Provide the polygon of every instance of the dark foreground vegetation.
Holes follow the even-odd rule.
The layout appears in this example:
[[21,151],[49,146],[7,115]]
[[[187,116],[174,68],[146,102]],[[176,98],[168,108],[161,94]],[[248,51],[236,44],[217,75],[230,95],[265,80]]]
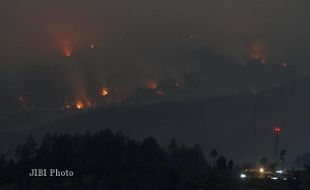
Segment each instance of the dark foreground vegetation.
[[[54,134],[48,134],[43,138],[42,143],[37,144],[33,138],[29,137],[24,144],[17,147],[15,153],[14,157],[2,156],[0,160],[0,189],[25,189],[29,190],[36,189],[73,189],[78,190],[90,189],[95,190],[99,189],[114,190],[150,190],[199,189],[200,184],[204,186],[207,180],[210,187],[214,187],[218,184],[224,188],[223,184],[223,180],[227,181],[226,187],[239,185],[231,178],[223,177],[219,181],[217,175],[230,176],[233,172],[233,163],[231,160],[229,165],[226,165],[226,160],[223,156],[218,159],[216,164],[221,172],[212,169],[207,163],[204,157],[200,146],[188,147],[184,145],[179,145],[173,139],[167,149],[161,148],[155,139],[150,137],[142,141],[138,141],[132,140],[126,137],[120,132],[115,134],[108,130],[104,130],[93,134],[89,133],[73,135],[63,134],[58,135]],[[28,176],[32,168],[56,168],[60,170],[70,170],[74,171],[74,177],[32,177]]]
[[[240,179],[240,174],[241,168],[235,165],[232,160],[227,160],[214,149],[210,153],[210,157],[213,161],[212,166],[207,163],[199,145],[188,147],[183,144],[179,145],[173,138],[167,148],[160,147],[155,139],[151,137],[147,138],[142,141],[133,140],[123,135],[121,132],[113,133],[109,130],[105,130],[94,133],[87,132],[83,134],[70,135],[66,134],[46,134],[41,143],[37,143],[31,135],[26,141],[15,149],[14,155],[7,154],[0,156],[0,190],[7,190],[90,190],[208,190],[245,190],[262,189],[275,190],[308,189],[310,183],[308,178],[310,170],[304,170],[302,183],[299,179],[293,182],[273,181],[266,179]],[[66,177],[50,177],[48,171],[46,177],[31,177],[29,174],[33,168],[49,169],[68,170],[74,172],[74,176]]]

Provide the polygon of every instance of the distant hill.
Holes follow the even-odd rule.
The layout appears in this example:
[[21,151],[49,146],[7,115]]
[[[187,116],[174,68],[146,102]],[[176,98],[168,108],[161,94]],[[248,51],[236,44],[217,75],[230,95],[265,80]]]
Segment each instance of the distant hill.
[[[37,110],[48,109],[59,109],[68,104],[72,105],[82,100],[84,104],[90,103],[102,106],[123,102],[136,104],[142,102],[154,103],[159,102],[192,99],[213,96],[224,95],[251,90],[259,90],[276,85],[284,84],[290,81],[295,80],[306,75],[310,70],[305,64],[284,63],[277,61],[273,61],[263,64],[257,60],[248,60],[232,57],[207,46],[202,46],[178,51],[162,58],[158,58],[154,55],[143,61],[151,64],[147,70],[133,66],[126,68],[114,68],[110,65],[131,63],[137,61],[120,57],[116,54],[98,49],[91,49],[87,46],[70,57],[55,57],[48,60],[43,64],[39,62],[27,63],[22,66],[12,65],[11,72],[7,73],[0,69],[0,88],[2,92],[0,96],[0,118],[6,114],[33,109]],[[103,97],[101,92],[104,87],[108,92],[108,96]],[[104,64],[109,62],[109,66]]]
[[[207,156],[212,148],[217,148],[220,153],[236,160],[252,160],[255,156],[255,143],[257,147],[257,160],[266,155],[272,160],[274,145],[274,141],[273,126],[278,125],[283,128],[283,132],[280,137],[280,147],[287,149],[289,158],[294,158],[295,155],[309,150],[308,146],[310,140],[305,134],[309,133],[310,118],[308,114],[310,113],[310,78],[305,78],[286,85],[265,90],[256,94],[252,92],[227,96],[221,96],[197,100],[178,102],[168,102],[148,105],[144,105],[109,107],[105,107],[94,110],[81,111],[66,117],[43,124],[36,128],[29,130],[23,129],[17,132],[11,133],[5,133],[5,137],[1,138],[1,144],[10,139],[11,143],[16,143],[15,137],[24,138],[25,134],[33,133],[38,137],[47,132],[83,132],[86,130],[96,130],[109,128],[115,131],[122,130],[125,134],[135,138],[141,139],[147,136],[153,136],[158,139],[161,144],[166,145],[170,140],[173,137],[186,144],[201,144]],[[254,133],[255,119],[256,117],[256,128]]]

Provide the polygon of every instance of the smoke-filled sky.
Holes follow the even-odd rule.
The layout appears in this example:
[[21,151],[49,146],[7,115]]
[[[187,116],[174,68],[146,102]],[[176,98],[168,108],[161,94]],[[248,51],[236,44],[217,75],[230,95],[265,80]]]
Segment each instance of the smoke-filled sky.
[[[7,96],[17,96],[29,91],[48,97],[55,93],[55,97],[63,96],[69,99],[72,95],[68,95],[64,90],[77,95],[71,99],[86,99],[94,94],[102,87],[107,86],[126,96],[136,91],[149,80],[158,82],[169,81],[182,84],[186,88],[191,89],[193,94],[208,95],[231,93],[235,91],[273,86],[276,82],[297,78],[308,73],[310,30],[309,22],[310,16],[308,9],[310,2],[306,0],[293,1],[289,0],[218,0],[158,0],[154,1],[146,0],[26,0],[1,0],[0,5],[0,48],[1,86]],[[256,75],[255,83],[249,83],[244,65],[251,59],[258,60],[268,68]],[[288,67],[293,68],[291,72],[279,74],[277,70]]]
[[[34,126],[52,120],[56,120],[79,109],[105,105],[115,105],[122,102],[126,105],[160,102],[170,100],[184,100],[210,96],[262,90],[307,76],[310,71],[310,0],[304,0],[0,0],[0,121],[2,128],[18,128],[23,132],[29,125]],[[212,144],[237,146],[242,150],[238,143],[242,143],[235,134],[249,136],[246,131],[252,124],[251,114],[236,106],[213,111],[211,102],[206,113],[184,109],[186,114],[172,116],[171,121],[177,120],[174,128],[170,128],[171,134],[189,139],[204,139],[199,142]],[[276,117],[288,127],[283,130],[288,136],[284,138],[292,149],[306,149],[308,137],[306,135],[309,122],[306,115],[307,111],[294,107],[285,106],[281,100],[288,100],[288,105],[295,105],[292,94],[270,94],[266,97],[267,113],[264,104],[257,116],[257,129],[266,129],[261,131],[261,145],[271,142],[265,137]],[[28,123],[18,117],[4,117],[22,110],[34,110],[35,114],[55,109],[62,115],[41,117],[40,113]],[[223,143],[221,130],[227,129],[224,134],[230,136],[232,140]],[[159,126],[158,134],[168,137],[167,128]],[[283,107],[292,112],[273,113],[273,105],[279,110]],[[1,131],[3,139],[18,139]],[[180,126],[178,117],[186,118],[184,123]],[[187,120],[187,113],[196,116],[191,120]],[[226,148],[228,152],[241,153],[231,148]],[[146,128],[141,131],[150,131],[156,133],[153,129]],[[307,94],[302,94],[305,100],[309,100]],[[281,102],[269,105],[275,99]],[[200,126],[202,130],[198,127],[193,131],[191,126]],[[300,101],[299,105],[303,104],[303,99],[295,98]],[[164,123],[170,126],[170,119]],[[196,121],[195,117],[204,119]],[[58,111],[62,109],[70,111]],[[280,95],[284,97],[277,99]]]
[[4,44],[2,52],[9,53],[14,55],[28,52],[31,59],[34,54],[49,53],[53,48],[56,52],[59,46],[69,46],[68,48],[76,49],[84,43],[99,42],[106,47],[112,48],[155,49],[173,50],[186,41],[187,34],[191,32],[200,43],[219,48],[226,53],[230,52],[234,55],[234,49],[241,49],[243,44],[250,40],[260,39],[266,42],[271,50],[278,52],[279,56],[286,54],[285,49],[290,50],[307,47],[309,30],[308,24],[309,16],[307,9],[309,2],[305,0],[294,1],[282,0],[264,1],[260,0],[210,1],[176,1],[170,0],[148,1],[136,0],[132,1],[108,0],[103,1],[95,0],[86,1],[78,0],[55,1],[47,0],[31,0],[27,1],[15,0],[1,1],[1,40]]

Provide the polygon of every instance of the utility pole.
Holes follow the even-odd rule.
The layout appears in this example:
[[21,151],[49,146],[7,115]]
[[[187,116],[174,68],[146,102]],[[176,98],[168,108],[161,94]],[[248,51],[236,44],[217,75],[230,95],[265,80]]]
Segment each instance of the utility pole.
[[253,145],[253,162],[256,166],[257,162],[257,116],[256,99],[256,92],[254,92],[252,96],[252,105],[253,111],[252,109],[253,113],[253,137],[252,141]]
[[274,160],[276,165],[277,165],[278,159],[278,148],[279,138],[279,134],[281,130],[281,129],[280,127],[276,127],[274,128],[275,136],[275,153],[274,157],[275,155]]

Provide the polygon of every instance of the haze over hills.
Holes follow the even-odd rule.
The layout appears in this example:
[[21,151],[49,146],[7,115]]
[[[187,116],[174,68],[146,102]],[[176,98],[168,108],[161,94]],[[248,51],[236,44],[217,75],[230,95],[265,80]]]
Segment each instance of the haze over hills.
[[[113,130],[121,130],[126,134],[135,138],[141,139],[147,136],[153,136],[165,145],[174,137],[185,144],[201,144],[206,154],[214,147],[231,158],[242,161],[254,159],[256,154],[257,160],[266,155],[272,160],[274,144],[273,126],[281,126],[283,131],[280,137],[280,148],[288,149],[288,159],[293,159],[298,154],[308,151],[309,138],[300,135],[308,132],[310,121],[309,115],[310,111],[310,78],[300,79],[289,84],[265,90],[258,93],[245,93],[228,96],[220,96],[193,100],[174,102],[164,102],[153,104],[126,105],[120,106],[111,106],[94,109],[80,110],[73,110],[65,115],[60,114],[56,117],[43,117],[39,114],[30,112],[1,120],[1,149],[3,150],[9,146],[18,144],[17,138],[21,140],[28,134],[32,133],[40,138],[45,132],[66,132],[75,133],[109,128]],[[10,128],[12,123],[21,117],[26,117],[24,124],[16,128]],[[242,150],[242,154],[236,153],[235,149]],[[41,121],[34,125],[33,121]],[[255,154],[255,145],[258,149]],[[28,116],[33,114],[33,118]],[[256,129],[254,129],[256,119]],[[28,124],[28,128],[24,127]]]
[[[310,0],[250,0],[229,0],[217,1],[195,0],[67,0],[63,1],[43,0],[7,0],[0,3],[0,189],[67,189],[69,185],[73,189],[141,190],[222,189],[304,189],[310,186],[310,127],[310,19]],[[70,178],[30,178],[42,173],[42,168],[57,170],[73,170]],[[188,177],[193,180],[183,180]]]
[[6,68],[0,69],[0,88],[4,91],[0,95],[0,116],[15,112],[33,109],[38,110],[53,110],[72,107],[82,107],[94,107],[119,104],[128,104],[151,103],[201,98],[209,96],[225,95],[252,90],[257,91],[279,85],[305,76],[309,69],[305,69],[305,64],[291,64],[278,62],[263,64],[264,60],[260,56],[241,60],[237,60],[215,50],[210,47],[202,46],[180,50],[173,55],[162,58],[156,58],[156,55],[148,54],[146,62],[155,62],[153,66],[148,67],[147,71],[135,66],[129,66],[115,67],[102,64],[107,62],[111,64],[130,64],[136,61],[126,57],[120,58],[119,55],[100,47],[86,46],[69,57],[55,57],[40,64],[34,61],[14,68],[14,63],[9,68],[10,72],[5,72]]

